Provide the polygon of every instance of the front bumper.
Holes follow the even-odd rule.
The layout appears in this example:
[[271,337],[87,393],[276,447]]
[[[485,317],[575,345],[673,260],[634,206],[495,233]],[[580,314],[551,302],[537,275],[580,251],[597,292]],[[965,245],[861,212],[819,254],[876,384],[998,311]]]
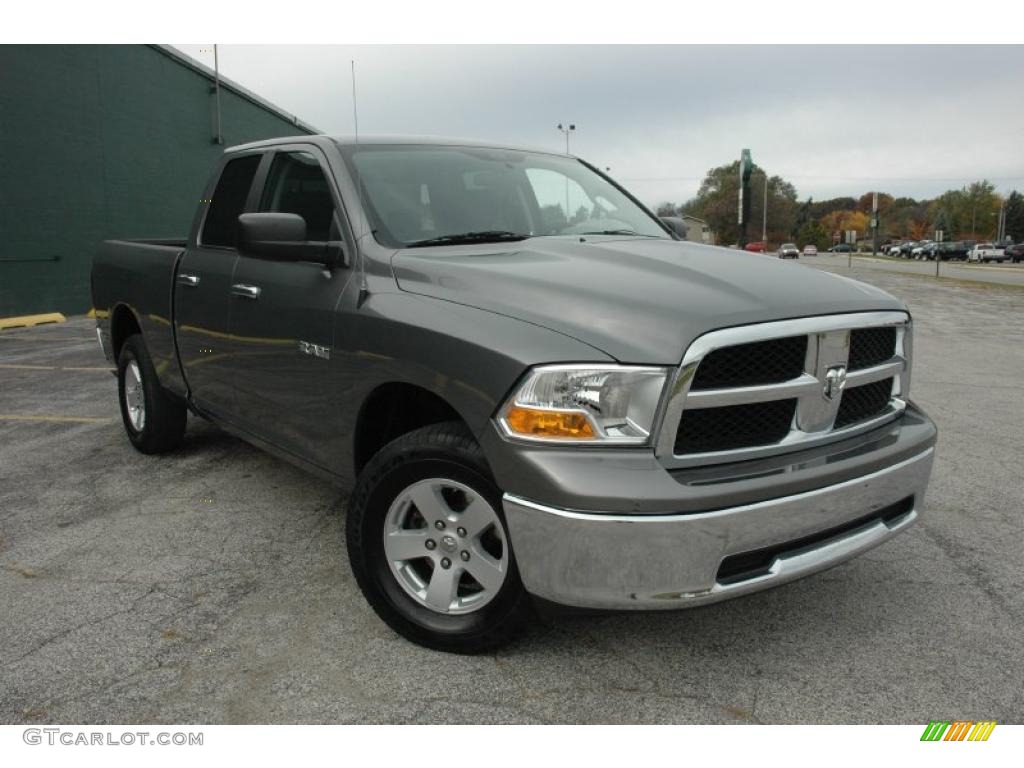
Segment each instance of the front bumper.
[[506,492],[504,510],[523,584],[530,593],[558,604],[601,609],[669,609],[709,603],[763,589],[821,571],[880,544],[913,524],[920,512],[933,461],[934,435],[926,448],[908,458],[851,479],[791,495],[703,512],[676,514],[605,514],[548,507]]

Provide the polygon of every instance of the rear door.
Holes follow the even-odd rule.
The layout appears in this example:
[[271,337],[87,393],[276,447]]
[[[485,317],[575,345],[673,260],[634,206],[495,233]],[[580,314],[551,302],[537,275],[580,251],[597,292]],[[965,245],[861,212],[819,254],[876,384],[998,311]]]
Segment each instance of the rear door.
[[231,156],[223,165],[215,186],[205,192],[194,237],[180,263],[175,278],[173,315],[179,356],[190,392],[196,405],[213,415],[230,420],[235,408],[228,320],[230,289],[238,255],[235,240],[237,218],[249,204],[262,152]]
[[[344,362],[332,358],[335,309],[352,272],[341,265],[328,269],[321,264],[249,257],[241,253],[235,269],[230,296],[230,324],[234,382],[241,427],[279,447],[324,467],[330,464],[326,446],[332,444],[330,404],[336,399],[330,385],[331,367]],[[295,213],[306,219],[308,241],[343,240],[350,244],[338,194],[322,153],[311,145],[280,146],[266,162],[265,180],[255,209],[259,211]]]

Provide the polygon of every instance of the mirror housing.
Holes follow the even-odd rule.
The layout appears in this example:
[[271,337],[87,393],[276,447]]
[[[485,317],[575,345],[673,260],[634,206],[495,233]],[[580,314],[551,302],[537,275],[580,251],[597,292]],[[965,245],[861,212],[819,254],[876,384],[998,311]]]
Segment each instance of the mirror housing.
[[687,227],[684,221],[680,217],[668,216],[658,216],[659,220],[674,234],[682,240],[687,240]]
[[343,243],[339,241],[308,241],[306,223],[302,216],[293,213],[262,212],[258,213],[244,213],[238,216],[237,239],[239,252],[247,256],[276,261],[321,263],[328,267],[345,262]]

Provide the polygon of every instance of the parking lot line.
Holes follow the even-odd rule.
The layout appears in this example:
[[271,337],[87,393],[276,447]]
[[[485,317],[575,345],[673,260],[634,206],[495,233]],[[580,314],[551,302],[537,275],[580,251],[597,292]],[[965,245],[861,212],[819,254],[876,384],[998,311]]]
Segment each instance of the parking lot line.
[[41,341],[48,342],[69,342],[73,343],[88,342],[95,342],[95,337],[84,336],[80,337],[46,337],[36,334],[19,333],[12,335],[0,334],[0,340],[10,341],[14,342],[21,341],[29,341],[33,343]]
[[50,366],[19,364],[0,364],[0,369],[25,370],[54,370],[71,371],[94,372],[112,372],[114,369],[108,366]]
[[111,421],[110,417],[79,417],[75,416],[39,415],[0,414],[0,421],[52,422],[75,423],[101,423]]

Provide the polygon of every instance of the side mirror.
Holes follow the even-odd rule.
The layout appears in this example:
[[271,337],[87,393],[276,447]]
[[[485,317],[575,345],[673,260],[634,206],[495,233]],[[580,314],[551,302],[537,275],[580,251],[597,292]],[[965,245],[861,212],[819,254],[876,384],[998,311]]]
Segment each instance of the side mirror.
[[302,261],[332,265],[344,262],[343,244],[339,241],[308,241],[306,223],[301,215],[289,213],[264,212],[240,214],[238,218],[237,235],[238,249],[243,255],[270,260],[296,262]]
[[687,240],[687,227],[685,223],[681,218],[666,216],[662,216],[658,218],[665,226],[682,240]]

